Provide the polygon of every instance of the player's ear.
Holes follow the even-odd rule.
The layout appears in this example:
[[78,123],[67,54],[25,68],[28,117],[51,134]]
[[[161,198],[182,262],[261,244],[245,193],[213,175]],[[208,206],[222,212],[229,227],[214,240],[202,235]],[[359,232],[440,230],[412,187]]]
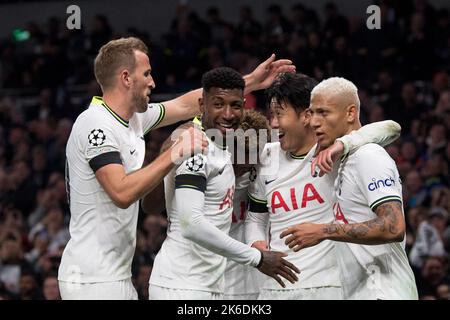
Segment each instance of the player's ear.
[[205,113],[204,98],[200,97],[198,100],[199,108],[201,114],[204,114]]
[[309,108],[303,111],[304,114],[303,119],[303,124],[305,127],[310,125],[311,116],[311,112]]
[[121,71],[120,75],[120,79],[121,83],[128,88],[131,86],[131,82],[132,82],[129,71],[126,69],[125,69]]
[[355,122],[357,119],[358,115],[357,108],[355,104],[351,104],[351,105],[347,107],[347,121],[351,123]]

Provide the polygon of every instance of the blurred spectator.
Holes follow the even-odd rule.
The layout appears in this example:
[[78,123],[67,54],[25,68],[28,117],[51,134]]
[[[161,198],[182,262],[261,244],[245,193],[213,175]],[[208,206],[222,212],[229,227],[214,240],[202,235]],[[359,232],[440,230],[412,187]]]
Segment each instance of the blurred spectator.
[[439,153],[437,152],[443,153],[445,146],[446,148],[447,140],[447,132],[446,128],[444,124],[438,123],[436,123],[431,126],[428,135],[426,139],[426,143],[428,148],[428,154],[430,155],[434,153]]
[[[234,24],[214,6],[199,14],[185,1],[178,3],[169,29],[159,40],[148,26],[130,26],[123,35],[112,29],[115,24],[103,15],[94,13],[92,29],[68,30],[63,21],[53,17],[41,24],[31,21],[25,25],[30,37],[24,40],[0,39],[0,88],[1,92],[0,103],[0,299],[59,298],[55,283],[62,250],[68,238],[67,224],[69,213],[64,175],[66,143],[74,120],[87,106],[92,96],[101,94],[92,72],[92,61],[99,47],[114,37],[134,35],[143,39],[151,49],[152,66],[158,78],[155,94],[176,94],[198,87],[203,71],[220,66],[230,66],[245,74],[273,52],[280,58],[293,59],[299,71],[321,80],[330,76],[343,76],[358,84],[361,103],[361,118],[363,123],[394,118],[402,127],[402,137],[386,148],[391,157],[396,161],[403,184],[405,216],[407,227],[406,246],[411,259],[421,270],[415,270],[421,299],[448,299],[448,270],[446,258],[450,249],[450,229],[447,215],[450,210],[450,80],[450,18],[448,5],[424,0],[409,1],[378,1],[381,11],[381,30],[369,30],[366,26],[366,15],[344,16],[333,2],[324,5],[324,15],[300,2],[290,7],[282,2],[268,6],[259,17],[255,5],[240,6],[238,22]],[[140,299],[146,299],[148,280],[153,260],[166,234],[167,220],[163,215],[144,215],[140,212],[136,252],[132,270],[133,277]],[[161,144],[176,126],[153,131],[146,138],[146,164],[158,155]],[[246,107],[267,112],[261,91],[248,95]]]
[[405,184],[403,191],[403,195],[405,203],[410,207],[414,207],[419,206],[426,200],[427,194],[426,190],[423,186],[423,180],[418,171],[416,170],[412,170],[407,174]]
[[421,222],[418,228],[417,235],[413,246],[410,252],[410,261],[413,266],[417,268],[422,268],[425,259],[430,256],[443,258],[447,255],[444,248],[443,234],[448,218],[448,214],[443,208],[432,208],[429,213],[427,220]]
[[332,2],[328,2],[324,8],[325,14],[324,31],[326,38],[330,39],[335,38],[339,36],[347,36],[349,32],[349,24],[347,18],[339,14],[337,6]]
[[5,286],[6,290],[14,294],[19,294],[21,289],[20,290],[21,275],[32,269],[23,257],[23,251],[20,239],[20,235],[11,231],[6,239],[3,240],[0,244],[0,280]]
[[89,52],[96,55],[101,46],[111,40],[113,33],[107,17],[98,13],[94,18],[92,31],[89,36]]
[[437,299],[440,300],[450,300],[450,285],[448,284],[442,284],[438,286],[436,290]]
[[29,236],[30,241],[34,243],[37,242],[34,249],[38,251],[36,254],[38,256],[42,253],[48,250],[49,253],[57,252],[60,248],[64,247],[70,238],[69,231],[64,225],[64,216],[62,210],[58,207],[54,207],[49,209],[45,217],[31,229]]
[[26,272],[21,274],[20,279],[20,284],[19,299],[22,300],[41,300],[43,299],[42,294],[38,286],[37,281],[35,275],[31,272]]
[[450,280],[446,272],[447,267],[444,258],[431,256],[426,258],[421,269],[420,275],[417,276],[416,280],[421,300],[422,296],[426,296],[428,295],[436,297],[437,289],[441,284],[450,285]]
[[260,23],[253,17],[253,12],[250,6],[243,6],[240,8],[239,21],[237,27],[237,32],[241,35],[245,34],[252,37],[258,37],[262,31],[262,27]]
[[55,275],[49,275],[44,279],[43,284],[43,296],[45,300],[61,300],[58,283],[57,276]]

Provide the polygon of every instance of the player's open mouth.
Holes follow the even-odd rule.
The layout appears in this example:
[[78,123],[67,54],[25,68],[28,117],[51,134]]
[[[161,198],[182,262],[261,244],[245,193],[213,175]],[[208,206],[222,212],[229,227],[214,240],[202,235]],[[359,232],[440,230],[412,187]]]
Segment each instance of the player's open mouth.
[[280,132],[278,136],[279,140],[280,140],[285,136],[284,132]]
[[234,128],[233,124],[225,123],[217,123],[217,127],[222,131],[224,132],[229,131],[234,129]]

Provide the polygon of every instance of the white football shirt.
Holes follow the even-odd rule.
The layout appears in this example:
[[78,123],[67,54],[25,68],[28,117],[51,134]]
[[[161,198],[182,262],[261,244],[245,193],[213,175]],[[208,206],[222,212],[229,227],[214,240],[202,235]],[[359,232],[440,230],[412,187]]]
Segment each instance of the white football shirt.
[[[254,267],[246,265],[243,265],[229,259],[227,262],[225,273],[225,295],[245,295],[258,294],[263,280],[267,277]],[[248,187],[250,183],[249,177],[250,172],[248,172],[243,175],[236,178],[235,194],[234,195],[232,219],[229,235],[239,241],[245,243],[245,229],[244,222],[246,217],[248,205]]]
[[[295,265],[301,270],[298,281],[294,284],[286,281],[286,289],[323,287],[328,286],[340,286],[339,275],[333,242],[328,240],[322,242],[315,246],[295,252],[284,243],[285,239],[280,239],[280,234],[286,229],[294,225],[306,222],[317,223],[333,223],[333,216],[332,205],[334,201],[333,183],[335,175],[326,175],[322,177],[313,178],[310,171],[311,161],[316,149],[315,145],[306,155],[296,156],[281,149],[279,142],[266,144],[261,160],[262,164],[258,169],[256,179],[250,184],[249,193],[251,205],[249,210],[256,213],[268,215],[270,226],[270,249],[276,251],[287,253],[286,259]],[[268,278],[264,283],[263,288],[268,289],[281,289],[274,279]],[[261,239],[247,239],[248,243]]]
[[94,97],[88,109],[81,113],[74,124],[66,148],[66,181],[71,213],[69,230],[71,237],[64,250],[58,274],[58,280],[79,283],[90,283],[122,280],[131,277],[131,265],[135,248],[138,211],[138,201],[126,209],[118,208],[103,189],[96,178],[95,171],[106,164],[115,163],[122,164],[127,174],[141,168],[144,160],[145,152],[144,134],[156,126],[163,120],[165,110],[163,104],[150,104],[146,112],[134,114],[128,122],[124,120],[105,104],[101,97]]
[[[344,299],[417,299],[417,291],[414,276],[409,264],[405,249],[405,239],[404,241],[379,245],[364,245],[341,242],[335,242],[338,260],[340,267]],[[375,211],[379,205],[390,201],[397,201],[402,203],[402,190],[400,177],[394,161],[381,146],[374,144],[367,144],[350,154],[340,165],[335,185],[337,196],[337,202],[334,206],[335,215],[337,223],[359,223],[377,218]]]
[[[169,222],[167,236],[155,259],[149,285],[155,285],[167,288],[198,290],[220,293],[224,293],[224,275],[227,259],[185,238],[182,234],[181,226],[183,222],[180,218],[184,209],[177,207],[175,199],[175,188],[179,186],[196,189],[205,193],[204,202],[204,215],[207,220],[221,231],[228,235],[232,218],[233,204],[233,199],[235,188],[235,180],[233,168],[231,162],[231,155],[228,150],[220,147],[210,140],[207,155],[196,155],[186,160],[178,167],[173,169],[164,179],[165,189],[166,208]],[[206,179],[206,188],[200,190],[196,179]]]

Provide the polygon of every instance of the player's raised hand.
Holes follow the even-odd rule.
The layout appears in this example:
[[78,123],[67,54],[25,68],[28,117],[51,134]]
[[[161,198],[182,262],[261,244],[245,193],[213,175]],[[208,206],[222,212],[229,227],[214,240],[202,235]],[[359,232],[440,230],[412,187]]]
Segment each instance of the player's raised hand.
[[325,174],[330,173],[333,168],[333,163],[343,155],[344,151],[344,146],[342,142],[336,141],[334,144],[323,150],[319,151],[317,155],[313,160],[311,166],[311,175],[314,177],[318,176],[321,177]]
[[285,285],[281,278],[282,277],[293,283],[299,280],[296,273],[300,273],[300,270],[294,265],[288,261],[283,258],[287,256],[287,254],[281,252],[271,251],[261,251],[262,255],[262,259],[258,268],[259,271],[273,278],[285,289]]
[[193,126],[183,130],[179,135],[175,142],[171,148],[171,159],[175,164],[179,164],[183,161],[195,154],[200,153],[204,153],[208,146],[208,142],[206,136],[197,126]]
[[279,74],[289,72],[296,72],[296,68],[292,61],[288,59],[283,59],[275,60],[276,58],[275,54],[272,54],[269,58],[257,66],[253,72],[243,78],[246,78],[246,91],[249,91],[265,89],[269,87],[272,84]]
[[324,238],[322,237],[323,233],[323,226],[319,224],[309,223],[302,223],[294,226],[290,227],[285,230],[280,234],[280,238],[282,239],[286,237],[285,244],[295,252],[299,251],[301,249],[313,246],[321,242]]

